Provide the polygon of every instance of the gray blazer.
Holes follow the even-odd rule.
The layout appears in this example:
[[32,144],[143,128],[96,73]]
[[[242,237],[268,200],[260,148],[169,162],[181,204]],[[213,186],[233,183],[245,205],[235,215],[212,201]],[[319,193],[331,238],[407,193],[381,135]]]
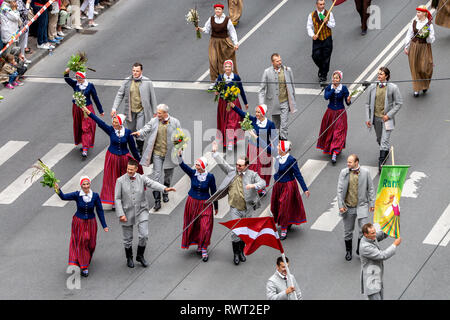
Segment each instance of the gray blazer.
[[[276,271],[268,280],[266,286],[266,296],[268,300],[294,300],[294,294],[292,293],[288,295],[285,292],[288,287],[288,281],[281,277],[281,275]],[[293,274],[291,275],[296,294],[297,294],[297,300],[303,300],[300,289]]]
[[[385,113],[389,118],[393,120],[393,125],[395,125],[395,115],[400,109],[403,104],[403,100],[397,85],[393,83],[387,82],[386,90],[385,107]],[[368,96],[366,104],[366,122],[370,122],[373,123],[374,119],[374,114],[376,94],[377,83],[372,83],[368,88]]]
[[120,222],[121,225],[133,225],[137,222],[147,221],[149,215],[147,202],[145,196],[145,187],[154,189],[160,191],[164,191],[165,186],[143,175],[136,173],[136,180],[132,181],[126,173],[117,179],[115,189],[115,209],[117,217],[126,216],[128,221],[126,222]]
[[376,240],[367,239],[364,235],[361,240],[359,251],[361,263],[361,293],[364,294],[371,295],[380,292],[383,287],[383,271],[384,273],[383,261],[388,259],[394,255],[397,247],[393,244],[385,250],[380,249],[378,241],[382,241],[389,236],[382,231],[377,232]]
[[[360,218],[364,218],[369,216],[369,207],[374,207],[376,195],[371,177],[369,172],[367,169],[360,167],[360,171],[358,179],[358,196],[357,215],[358,219]],[[345,204],[345,198],[347,194],[349,179],[350,170],[347,167],[341,170],[338,181],[337,191],[338,207],[341,208],[348,208]],[[344,212],[343,214],[339,212],[339,215],[341,216],[347,212]]]
[[[266,186],[266,182],[255,172],[249,169],[247,169],[242,179],[243,185],[244,196],[247,208],[252,208],[256,210],[261,206],[258,195],[257,191],[264,188]],[[210,199],[218,200],[224,197],[228,194],[228,189],[231,183],[236,176],[236,169],[232,167],[227,163],[223,159],[217,151],[213,156],[216,162],[219,167],[226,175],[224,179],[214,195],[212,195]],[[246,190],[246,186],[249,184],[255,184],[255,189]]]
[[[268,110],[274,115],[279,115],[281,112],[279,100],[279,92],[278,75],[273,66],[266,69],[263,74],[258,94],[259,104],[265,104],[268,106]],[[288,100],[290,111],[292,113],[297,111],[296,103],[295,98],[295,90],[293,73],[291,68],[283,65],[285,76],[288,94]]]
[[[138,131],[142,137],[147,137],[145,136],[150,135],[147,142],[147,146],[142,156],[140,164],[144,166],[149,166],[152,162],[152,156],[155,143],[160,122],[158,116],[150,120],[143,128]],[[164,169],[169,168],[173,168],[177,166],[176,156],[173,152],[173,141],[172,136],[176,133],[176,129],[181,127],[179,120],[172,116],[168,116],[170,117],[169,123],[167,129],[167,151],[164,162]]]
[[[147,122],[151,120],[156,112],[156,108],[157,104],[156,97],[153,85],[149,78],[143,76],[139,89],[141,100],[142,106],[144,110],[144,121]],[[130,100],[130,89],[132,78],[132,76],[128,76],[123,82],[116,95],[113,105],[112,109],[118,109],[122,101],[124,100],[124,109],[123,113],[127,116],[127,121],[131,122],[131,110],[129,102]]]

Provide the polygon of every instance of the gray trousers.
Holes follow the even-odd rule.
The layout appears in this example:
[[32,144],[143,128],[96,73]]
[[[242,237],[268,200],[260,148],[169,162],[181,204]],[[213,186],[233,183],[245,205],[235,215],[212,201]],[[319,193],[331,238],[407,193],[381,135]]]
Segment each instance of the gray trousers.
[[383,290],[382,290],[379,292],[371,295],[367,295],[368,300],[383,300]]
[[[344,240],[352,240],[353,238],[353,233],[355,226],[355,221],[357,217],[356,207],[348,207],[348,210],[342,215],[344,227]],[[358,234],[358,238],[362,238],[363,235],[361,230],[363,225],[367,223],[371,222],[368,217],[364,217],[364,218],[357,219],[358,221],[358,228],[359,232]]]
[[[169,168],[163,169],[163,168],[165,157],[162,157],[155,154],[154,153],[152,157],[153,161],[153,170],[150,176],[150,179],[154,180],[160,183],[166,185],[164,186],[169,187],[173,176],[174,168]],[[163,173],[164,170],[164,179],[162,174]]]
[[285,139],[286,141],[288,137],[288,133],[289,107],[288,101],[287,101],[280,104],[281,112],[280,114],[273,114],[272,116],[272,120],[274,123],[277,129],[279,129],[279,133],[280,139]]
[[[137,131],[141,129],[145,126],[145,118],[144,111],[140,111],[142,112],[134,113],[136,112],[131,112],[131,119],[127,119],[126,124],[127,124],[127,128],[131,130],[133,132]],[[142,136],[136,137],[136,140],[144,141],[145,140]]]
[[374,127],[377,139],[377,141],[380,146],[380,150],[382,150],[389,151],[390,147],[390,137],[392,130],[387,131],[385,128],[383,119],[382,118],[374,116]]
[[[242,211],[239,210],[233,207],[230,207],[230,211],[229,212],[231,219],[231,220],[243,218],[251,217],[251,213],[249,209],[247,208],[246,210]],[[235,233],[231,232],[231,238],[232,242],[237,242],[241,241],[241,240]]]
[[[146,220],[138,223],[137,224],[138,236],[139,240],[138,245],[141,246],[145,247],[148,239],[148,220]],[[133,235],[133,225],[122,225],[123,238],[124,248],[128,248],[132,247]]]

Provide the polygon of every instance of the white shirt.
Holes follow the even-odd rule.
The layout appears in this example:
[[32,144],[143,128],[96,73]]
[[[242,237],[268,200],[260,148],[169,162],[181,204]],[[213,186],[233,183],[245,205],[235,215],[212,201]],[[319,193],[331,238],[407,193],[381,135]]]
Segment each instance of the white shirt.
[[260,127],[265,127],[267,123],[267,119],[268,120],[266,117],[262,122],[259,120],[256,121],[256,124]]
[[80,190],[79,195],[82,196],[84,202],[88,203],[89,202],[92,200],[93,193],[92,190],[89,190],[89,193],[87,194],[82,190]]
[[81,90],[87,89],[85,88],[87,87],[89,83],[85,80],[83,80],[85,81],[81,84],[77,82],[77,85],[80,89]]
[[202,182],[206,180],[208,172],[206,170],[202,173],[201,173],[196,170],[195,175],[200,182]]
[[125,133],[125,129],[123,125],[120,130],[115,130],[116,135],[119,137],[123,137]]
[[333,85],[331,88],[334,89],[336,94],[340,93],[340,91],[341,91],[343,86],[341,85],[343,84],[338,84],[340,85],[336,88],[335,89]]
[[[238,45],[238,40],[236,31],[231,21],[229,18],[227,26],[228,33],[232,41],[235,46]],[[211,34],[211,19],[209,18],[206,22],[204,26],[202,32],[207,33]],[[219,24],[223,23],[226,17],[227,16],[223,13],[220,17],[215,16],[214,14],[214,19],[215,23]]]
[[289,153],[288,153],[283,156],[277,156],[278,160],[280,164],[284,164],[289,156]]
[[224,79],[226,83],[232,82],[233,80],[234,74],[232,71],[229,77],[225,72],[224,75]]
[[[408,29],[405,39],[405,49],[408,49],[410,45],[411,40],[415,35],[413,29],[413,24],[412,22],[410,26]],[[429,35],[426,39],[427,43],[433,43],[435,40],[435,34],[433,24],[430,24],[429,29]],[[428,22],[428,18],[423,21],[418,20],[416,16],[415,21],[417,21],[416,26],[417,30],[420,31]]]
[[[307,30],[308,34],[311,38],[315,35],[314,26],[312,18],[312,14],[309,14],[308,17],[307,26]],[[328,27],[330,28],[334,28],[335,26],[335,21],[332,11],[329,16],[329,20],[327,24]],[[324,15],[324,10],[321,12],[320,13],[317,9],[318,14],[321,13]]]

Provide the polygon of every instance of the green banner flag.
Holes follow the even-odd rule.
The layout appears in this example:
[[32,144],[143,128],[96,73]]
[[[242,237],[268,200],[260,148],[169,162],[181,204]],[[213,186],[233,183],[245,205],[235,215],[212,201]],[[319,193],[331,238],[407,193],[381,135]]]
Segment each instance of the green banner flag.
[[406,179],[407,173],[410,166],[406,165],[383,165],[378,186],[376,199],[375,203],[374,222],[380,226],[382,231],[392,237],[397,238],[400,236],[400,212],[399,203],[404,183]]

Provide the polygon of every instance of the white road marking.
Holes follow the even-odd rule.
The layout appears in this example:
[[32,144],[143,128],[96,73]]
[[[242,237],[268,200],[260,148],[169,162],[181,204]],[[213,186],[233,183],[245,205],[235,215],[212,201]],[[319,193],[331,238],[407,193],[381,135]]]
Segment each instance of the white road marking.
[[[35,182],[38,181],[42,174],[36,175],[32,182],[29,178],[35,169],[33,168],[29,168],[20,176],[0,193],[0,204],[11,204]],[[41,159],[50,169],[76,147],[72,144],[63,143],[59,143],[47,153]]]
[[403,187],[401,196],[402,198],[404,197],[417,198],[418,194],[417,193],[418,185],[417,185],[420,180],[427,177],[427,176],[424,172],[413,171],[410,175],[409,179],[406,180]]
[[[302,166],[300,170],[304,179],[306,185],[309,187],[327,165],[329,163],[328,161],[308,159],[304,165]],[[260,218],[261,217],[271,216],[270,205],[266,207],[266,209],[260,214]],[[304,193],[299,185],[300,191],[302,195]]]
[[[338,201],[336,196],[331,204],[331,208],[327,211],[320,215],[318,219],[314,223],[311,227],[311,229],[316,230],[332,232],[334,229],[341,220],[342,219],[339,215]],[[378,167],[362,166],[364,168],[368,169],[373,180],[378,173]],[[374,186],[376,192],[377,186]]]
[[0,149],[0,166],[4,163],[15,154],[19,151],[27,144],[28,144],[28,141],[10,141],[3,145]]
[[[448,231],[450,227],[450,204],[449,204],[432,229],[427,236],[423,242],[424,244],[437,245]],[[450,232],[442,241],[439,246],[447,246],[450,240]]]

